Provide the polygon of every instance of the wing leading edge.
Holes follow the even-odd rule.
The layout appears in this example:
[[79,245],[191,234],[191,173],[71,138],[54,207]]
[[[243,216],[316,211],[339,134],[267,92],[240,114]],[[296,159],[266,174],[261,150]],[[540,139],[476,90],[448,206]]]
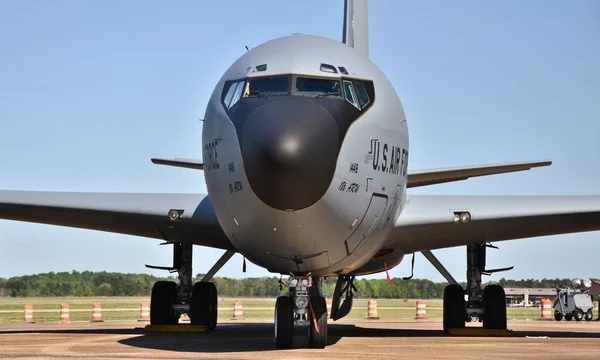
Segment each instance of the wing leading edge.
[[160,165],[179,167],[192,169],[199,170],[204,170],[204,164],[200,161],[202,160],[190,159],[181,158],[169,159],[155,158],[151,158],[152,163]]
[[412,171],[408,172],[408,182],[407,187],[414,187],[425,186],[449,182],[465,180],[472,177],[491,175],[528,170],[535,167],[549,166],[553,162],[549,161],[537,161],[535,162],[524,162],[500,164],[462,167]]
[[[407,198],[406,205],[385,245],[406,253],[465,245],[524,238],[600,230],[600,196],[458,196],[412,195]],[[471,220],[466,223],[454,223],[454,212],[466,212],[471,213]]]
[[[12,220],[63,226],[119,233],[178,242],[185,242],[217,248],[235,250],[221,229],[208,196],[204,194],[153,194],[131,193],[91,193],[28,191],[11,191],[1,190],[0,195],[0,219]],[[170,210],[176,210],[182,215],[175,221],[169,219],[168,214]]]

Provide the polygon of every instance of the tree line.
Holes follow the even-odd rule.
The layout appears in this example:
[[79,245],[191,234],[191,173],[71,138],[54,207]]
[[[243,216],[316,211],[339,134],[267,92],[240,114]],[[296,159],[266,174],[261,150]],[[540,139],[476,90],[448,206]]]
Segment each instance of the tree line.
[[[54,272],[14,277],[7,279],[0,278],[0,296],[9,297],[107,296],[150,296],[152,287],[155,282],[161,280],[177,281],[174,276],[164,277],[158,277],[147,274],[114,273],[110,272],[73,271],[71,272]],[[420,298],[425,299],[442,298],[446,282],[435,282],[425,279],[404,280],[400,278],[394,278],[389,285],[385,279],[367,279],[362,278],[354,280],[358,298]],[[279,277],[266,277],[236,279],[224,277],[214,277],[211,281],[215,283],[220,296],[227,297],[277,297],[280,293]],[[489,283],[496,283],[506,287],[544,288],[567,287],[571,285],[571,279],[532,279],[514,280],[502,278],[498,281]],[[332,278],[324,281],[324,293],[329,297],[333,294],[336,279]],[[197,274],[193,282],[200,281],[204,274]]]

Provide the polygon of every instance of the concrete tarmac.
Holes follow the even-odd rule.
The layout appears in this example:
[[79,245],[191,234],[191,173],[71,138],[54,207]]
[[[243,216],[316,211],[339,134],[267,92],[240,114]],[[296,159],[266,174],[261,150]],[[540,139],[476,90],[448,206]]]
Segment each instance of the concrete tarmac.
[[324,349],[309,349],[306,337],[306,328],[298,329],[294,341],[294,349],[282,351],[274,349],[272,322],[256,322],[242,321],[220,324],[215,332],[195,333],[146,333],[140,323],[115,323],[56,325],[26,324],[0,327],[0,359],[207,359],[387,359],[405,358],[419,359],[600,359],[600,322],[514,321],[509,321],[509,327],[514,331],[511,337],[458,337],[443,334],[441,320],[373,320],[330,322],[328,347]]

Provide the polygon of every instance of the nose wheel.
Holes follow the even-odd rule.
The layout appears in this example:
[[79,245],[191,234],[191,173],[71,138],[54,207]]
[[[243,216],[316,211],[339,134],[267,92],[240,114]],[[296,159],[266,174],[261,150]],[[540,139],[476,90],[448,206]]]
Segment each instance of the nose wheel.
[[326,298],[319,296],[310,296],[310,304],[312,308],[309,314],[310,325],[309,326],[309,346],[312,348],[324,348],[327,344],[327,319]]
[[290,296],[281,296],[277,298],[274,317],[274,331],[276,348],[281,349],[291,349],[293,346],[293,340],[296,327],[306,326],[308,329],[308,340],[310,348],[324,348],[327,344],[327,314],[326,301],[322,289],[321,278],[316,278],[312,279],[310,275],[302,277],[297,277],[291,274],[287,284],[290,292]]
[[281,349],[289,349],[293,347],[294,324],[294,309],[291,297],[289,296],[279,296],[276,301],[274,324],[276,348]]

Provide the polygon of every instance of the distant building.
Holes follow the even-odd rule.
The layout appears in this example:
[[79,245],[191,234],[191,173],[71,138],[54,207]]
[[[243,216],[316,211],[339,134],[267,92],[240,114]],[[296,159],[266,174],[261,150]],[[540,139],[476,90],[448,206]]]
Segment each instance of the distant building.
[[600,295],[600,280],[592,280],[592,286],[590,289],[589,293],[594,296],[596,296]]
[[[552,288],[505,288],[507,306],[519,306],[524,307],[539,306],[542,298],[548,298],[553,301],[556,296],[556,289]],[[600,284],[597,285],[600,287]]]

